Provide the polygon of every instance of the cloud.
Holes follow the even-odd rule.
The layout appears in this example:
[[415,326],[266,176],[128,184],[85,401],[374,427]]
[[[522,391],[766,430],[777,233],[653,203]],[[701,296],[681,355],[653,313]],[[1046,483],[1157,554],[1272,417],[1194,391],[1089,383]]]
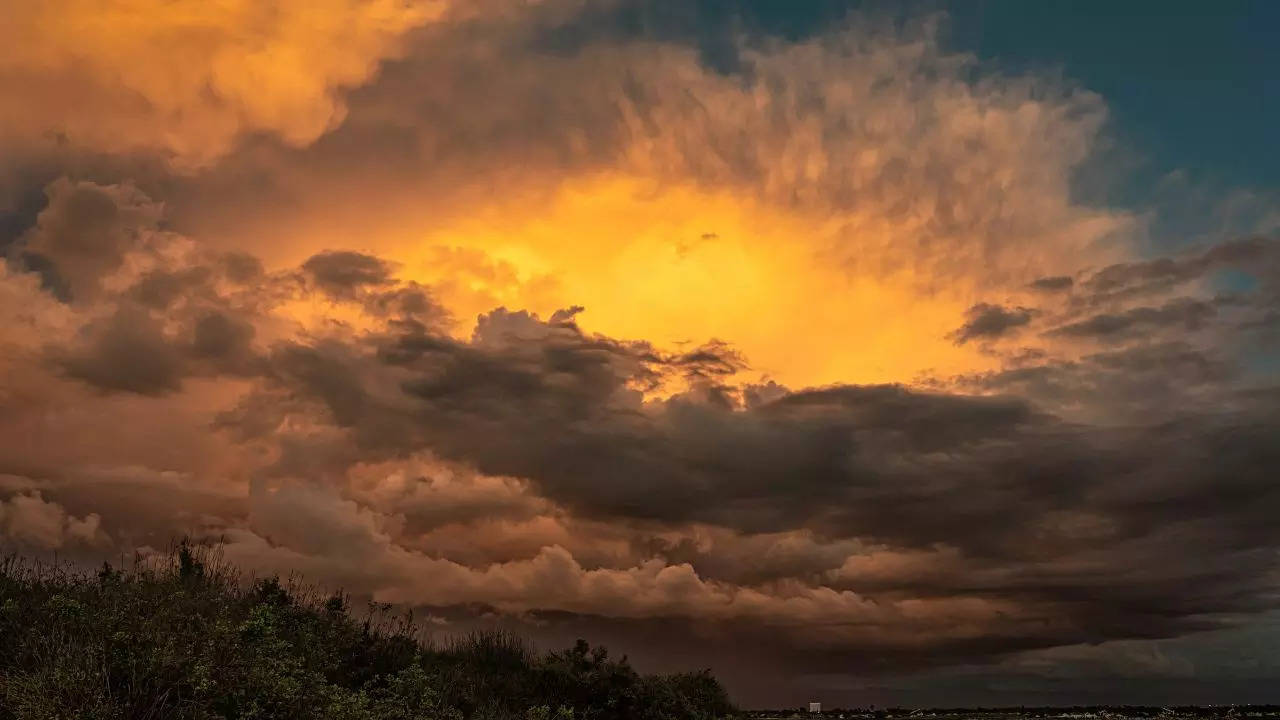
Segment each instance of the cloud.
[[[1269,550],[1263,515],[1279,501],[1264,478],[1274,412],[1262,404],[1240,406],[1228,416],[1186,414],[1174,425],[1150,421],[1121,429],[1063,422],[1016,398],[940,395],[889,387],[846,387],[774,392],[771,400],[744,405],[734,386],[697,385],[660,400],[642,394],[671,376],[686,377],[679,364],[687,357],[586,333],[563,318],[547,323],[529,314],[498,311],[480,322],[470,342],[415,330],[366,335],[363,346],[329,340],[281,347],[263,393],[228,421],[260,428],[259,443],[287,424],[333,425],[321,438],[326,445],[349,444],[340,456],[395,458],[422,448],[489,473],[528,478],[531,490],[578,518],[729,529],[724,544],[802,528],[824,539],[799,546],[792,574],[807,566],[804,588],[837,583],[864,593],[915,593],[954,598],[965,588],[1063,620],[1038,630],[983,621],[987,653],[1058,644],[1099,632],[1162,636],[1201,627],[1200,607],[1249,612],[1263,607],[1268,580],[1252,586]],[[608,575],[580,566],[564,549],[506,561],[536,598],[542,573],[559,573],[555,586],[576,588],[573,602],[558,595],[511,605],[493,586],[496,566],[479,579],[459,574],[459,587],[485,587],[500,607],[598,613],[665,612],[731,621],[749,617],[783,623],[817,621],[829,610],[791,610],[812,602],[717,590],[717,574],[762,582],[761,570],[735,569],[708,550],[680,542],[648,546],[673,562],[689,562],[689,597],[645,600],[647,589],[627,603],[589,590]],[[1095,369],[1079,376],[1165,376],[1157,355],[1095,356]],[[860,631],[836,636],[859,648],[877,642],[894,653],[917,641]],[[1216,552],[1231,546],[1241,573],[1207,582]],[[1154,569],[1135,587],[1131,571],[1171,551],[1183,559],[1176,568]],[[1085,585],[1096,600],[1059,607]],[[1179,596],[1174,586],[1201,582],[1195,597]],[[471,602],[477,599],[461,591],[431,602]],[[273,408],[271,423],[256,422],[254,408]],[[876,545],[830,550],[846,539]],[[835,595],[829,613],[849,613]],[[1234,489],[1226,501],[1220,493],[1228,477]],[[751,597],[751,612],[732,609]],[[644,562],[614,570],[637,573]]]
[[[248,293],[247,282],[264,280],[258,260],[243,255],[211,252],[183,236],[162,229],[163,207],[133,185],[107,185],[61,178],[45,188],[49,203],[11,250],[10,271],[34,270],[52,298],[12,283],[9,287],[28,296],[22,302],[33,308],[46,302],[43,311],[29,310],[12,331],[28,343],[44,336],[44,355],[65,374],[105,391],[160,395],[177,391],[187,375],[253,374],[255,325],[263,310],[288,297],[288,278],[278,277]],[[58,317],[59,327],[38,328],[44,318]],[[40,256],[43,264],[34,269],[27,259]],[[54,297],[66,306],[47,305]]]
[[1001,337],[1029,324],[1035,313],[1030,309],[1021,307],[1009,308],[983,303],[971,307],[967,313],[968,320],[959,328],[949,335],[957,345],[976,339],[993,339]]
[[1247,405],[1243,398],[1225,389],[1240,383],[1239,371],[1219,352],[1198,348],[1184,341],[1145,342],[1132,347],[1088,354],[1076,359],[1044,358],[994,372],[963,376],[956,384],[972,391],[1013,393],[1074,419],[1109,423],[1146,422],[1194,409],[1205,412]]
[[[529,477],[550,497],[580,511],[684,521],[743,523],[742,530],[776,530],[796,523],[845,521],[870,538],[879,527],[894,542],[932,541],[957,528],[935,526],[922,537],[913,537],[928,511],[925,501],[892,496],[888,487],[921,482],[928,476],[979,478],[998,465],[1018,476],[1068,477],[1074,465],[1102,452],[1102,438],[1042,415],[1017,399],[932,395],[888,387],[846,387],[788,393],[769,403],[746,409],[735,404],[730,387],[714,392],[693,390],[662,400],[647,400],[630,386],[671,370],[666,360],[647,349],[583,335],[577,328],[541,324],[524,315],[512,330],[497,324],[510,318],[501,312],[468,344],[417,333],[378,339],[362,356],[334,343],[290,347],[275,358],[277,377],[292,398],[313,395],[330,418],[367,452],[392,454],[421,445],[490,473]],[[895,528],[857,510],[856,497],[896,503]],[[954,513],[967,506],[975,513],[1000,512],[1010,499],[993,497],[989,509],[954,496],[949,505]],[[973,516],[976,536],[1000,532],[1001,523],[993,517]],[[937,502],[950,495],[950,483],[932,482]],[[755,504],[757,498],[769,498],[768,512]],[[793,494],[805,502],[797,507],[784,499]],[[901,523],[919,511],[920,522]],[[1115,462],[1130,450],[1120,446]],[[378,388],[400,388],[385,396]]]
[[305,261],[301,267],[302,271],[323,291],[336,296],[350,296],[365,288],[389,284],[391,273],[391,265],[379,258],[350,251],[328,251],[313,256]]
[[1101,299],[1156,293],[1172,289],[1193,281],[1204,279],[1211,271],[1224,268],[1238,268],[1258,274],[1274,293],[1277,274],[1277,256],[1276,243],[1273,238],[1259,236],[1224,242],[1196,252],[1186,253],[1180,256],[1114,264],[1104,268],[1091,275],[1082,285]]
[[198,358],[233,363],[239,361],[247,364],[252,362],[251,342],[256,331],[253,325],[243,319],[231,317],[225,313],[214,311],[206,314],[199,318],[194,327],[191,345],[191,353]]
[[[100,470],[72,463],[38,489],[95,521],[112,538],[156,538],[176,529],[226,539],[229,556],[255,569],[297,569],[377,598],[413,604],[640,620],[666,616],[742,634],[751,626],[787,628],[779,657],[810,650],[816,666],[875,649],[886,668],[957,662],[1104,638],[1175,636],[1262,610],[1273,587],[1263,568],[1272,549],[1268,521],[1280,502],[1262,470],[1275,461],[1269,440],[1277,420],[1270,404],[1232,400],[1233,373],[1201,347],[1136,345],[1068,360],[1054,344],[1024,365],[955,380],[947,389],[846,385],[796,389],[743,380],[747,360],[723,341],[672,349],[584,330],[580,306],[541,316],[500,308],[480,316],[470,337],[457,337],[442,323],[430,288],[394,276],[390,261],[362,253],[329,250],[294,267],[266,273],[250,260],[209,250],[145,217],[120,232],[138,240],[83,277],[95,304],[61,303],[29,275],[8,275],[8,287],[48,298],[48,318],[67,312],[66,331],[21,362],[54,359],[70,379],[136,402],[157,403],[155,413],[189,406],[199,422],[180,432],[204,434],[215,417],[230,484],[194,463],[190,481],[170,477],[153,448],[136,456],[147,462],[105,484]],[[1049,297],[1044,308],[977,304],[969,313],[967,337],[1000,337],[1039,314],[1056,318],[1073,306]],[[149,488],[158,515],[128,532],[127,514],[104,493],[107,488]],[[190,405],[200,383],[241,389],[213,405]],[[300,321],[295,307],[320,307],[322,322]],[[1224,318],[1208,313],[1202,331],[1224,333]],[[41,404],[66,391],[55,372]],[[1114,421],[1079,420],[1079,404]],[[118,190],[89,185],[84,189],[122,202]],[[1200,398],[1177,405],[1165,385]],[[1168,402],[1124,406],[1154,395]]]
[[105,390],[129,391],[144,394],[160,394],[178,389],[182,373],[180,357],[156,323],[146,314],[125,311],[116,314],[101,326],[90,329],[91,338],[83,349],[62,359],[62,364],[68,374]]
[[101,517],[93,512],[80,519],[67,514],[63,507],[56,503],[47,501],[38,492],[20,493],[0,502],[0,532],[12,542],[41,549],[56,550],[68,544],[95,544],[109,540],[100,529]]
[[[923,372],[971,370],[991,364],[973,343],[958,346],[945,339],[958,313],[997,288],[1021,289],[1039,277],[1128,260],[1126,241],[1142,227],[1137,214],[1083,205],[1069,193],[1074,170],[1093,156],[1106,116],[1100,97],[1051,78],[998,74],[944,48],[935,23],[879,24],[864,17],[798,42],[740,42],[740,62],[731,73],[708,67],[695,49],[651,38],[608,36],[557,49],[547,38],[580,19],[555,2],[475,19],[464,27],[438,23],[415,32],[403,58],[386,64],[374,82],[350,94],[345,122],[306,148],[292,149],[264,139],[199,176],[182,180],[167,196],[176,225],[223,243],[262,254],[269,267],[292,267],[323,249],[351,246],[396,262],[398,275],[429,285],[466,332],[472,319],[502,305],[550,315],[557,309],[581,304],[594,331],[666,343],[693,338],[731,338],[759,370],[790,384],[897,381]],[[885,305],[920,334],[908,338],[880,320]]]
[[1210,413],[1250,406],[1248,385],[1268,386],[1275,381],[1264,368],[1274,350],[1262,331],[1275,303],[1273,256],[1278,246],[1273,238],[1251,237],[1166,257],[1110,266],[1084,274],[1068,296],[1036,294],[1028,311],[1043,319],[1039,337],[1022,337],[1023,346],[1003,351],[1003,367],[993,371],[961,374],[953,384],[935,382],[934,386],[1018,393],[1046,408],[1094,423],[1105,417],[1141,422],[1189,411]]
[[[0,61],[0,85],[7,100],[1,105],[6,131],[0,138],[9,147],[53,137],[62,143],[117,152],[148,150],[163,153],[182,166],[201,166],[218,158],[251,133],[272,133],[293,146],[310,143],[338,124],[346,113],[341,91],[364,83],[376,72],[379,62],[400,52],[400,38],[410,29],[442,18],[450,4],[433,0],[414,2],[332,0],[322,3],[275,0],[267,3],[240,1],[210,5],[196,1],[113,0],[105,3],[63,0],[13,8],[0,38],[7,49]],[[307,22],[282,22],[282,19],[305,14]]]
[[92,299],[99,291],[101,281],[119,269],[127,253],[141,245],[146,235],[156,232],[163,207],[129,184],[105,186],[90,182],[74,182],[62,177],[45,188],[49,203],[37,218],[35,226],[24,236],[24,250],[52,263],[46,278],[46,283],[78,300]]
[[1051,276],[1049,277],[1039,278],[1031,283],[1030,287],[1039,291],[1052,292],[1064,290],[1071,288],[1074,283],[1073,278],[1069,276]]
[[[664,616],[777,623],[850,623],[851,628],[835,631],[850,640],[891,645],[927,632],[941,642],[967,639],[973,630],[971,623],[993,621],[1003,612],[1017,611],[998,603],[973,599],[877,604],[852,593],[785,583],[771,589],[740,587],[701,578],[689,565],[671,565],[652,560],[631,567],[587,569],[561,546],[544,547],[532,558],[473,568],[403,550],[389,541],[378,516],[323,491],[290,484],[275,490],[258,503],[254,534],[234,533],[226,547],[229,558],[246,560],[257,566],[305,568],[318,563],[346,574],[344,579],[379,588],[374,597],[394,602],[427,602],[441,607],[480,602],[502,609],[519,610],[535,607],[591,613],[605,611],[616,617]],[[1022,621],[1008,618],[1011,626]]]
[[1180,328],[1186,331],[1194,331],[1203,327],[1207,321],[1216,314],[1215,308],[1209,303],[1193,300],[1179,299],[1158,307],[1141,307],[1129,309],[1119,313],[1103,313],[1049,330],[1050,334],[1075,337],[1091,337],[1105,340],[1119,338],[1138,331],[1156,331],[1167,328]]
[[108,318],[90,323],[82,331],[84,338],[71,347],[52,350],[51,356],[68,375],[103,391],[161,395],[179,390],[185,376],[208,373],[249,374],[256,360],[251,344],[256,329],[246,321],[216,311],[200,316],[190,328],[190,339],[166,334],[160,322],[147,311],[134,306],[125,305]]
[[[127,3],[54,16],[66,3],[21,11],[13,27],[49,29],[44,56],[23,39],[0,65],[0,85],[31,110],[0,143],[47,130],[67,136],[57,152],[24,147],[9,181],[29,183],[0,277],[0,524],[7,536],[86,559],[195,533],[253,572],[292,572],[380,600],[423,606],[460,627],[497,617],[551,634],[586,628],[654,650],[655,663],[702,654],[800,685],[836,667],[892,683],[896,672],[1014,662],[1027,651],[1174,637],[1253,621],[1275,598],[1276,391],[1266,326],[1278,296],[1275,239],[1257,235],[1163,257],[1138,254],[1139,214],[1080,204],[1071,181],[1103,140],[1106,109],[1099,96],[1048,77],[1007,75],[942,47],[933,21],[881,26],[863,16],[801,40],[739,39],[732,67],[709,67],[699,51],[660,37],[590,36],[558,46],[556,33],[597,16],[572,1],[477,6],[323,3],[311,24],[266,22],[291,4],[199,6],[178,2],[135,18],[137,32],[109,38],[74,18],[123,18]],[[1052,667],[1084,661],[1068,648]],[[80,91],[76,116],[58,103]]]

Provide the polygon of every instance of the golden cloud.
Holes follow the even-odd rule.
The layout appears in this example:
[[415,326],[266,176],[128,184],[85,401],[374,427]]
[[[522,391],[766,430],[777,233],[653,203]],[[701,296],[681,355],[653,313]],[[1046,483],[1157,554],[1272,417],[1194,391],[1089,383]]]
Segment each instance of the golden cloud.
[[50,136],[86,148],[115,152],[160,151],[182,166],[199,166],[224,154],[238,138],[249,133],[272,133],[294,146],[307,145],[340,122],[345,113],[340,90],[364,84],[375,72],[379,61],[396,53],[403,33],[439,18],[449,9],[445,0],[219,0],[211,3],[200,0],[59,0],[33,3],[5,3],[6,20],[0,31],[0,116],[8,144]]

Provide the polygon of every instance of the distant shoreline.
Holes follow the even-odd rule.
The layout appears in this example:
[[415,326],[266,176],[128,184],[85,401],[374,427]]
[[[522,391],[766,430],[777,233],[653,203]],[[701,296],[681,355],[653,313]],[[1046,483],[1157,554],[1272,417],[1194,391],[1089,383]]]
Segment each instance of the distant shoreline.
[[1243,704],[1235,705],[1105,706],[1101,705],[1069,706],[946,708],[835,708],[814,712],[801,708],[791,709],[741,710],[739,717],[760,720],[800,717],[812,717],[858,719],[902,718],[930,718],[937,719],[998,717],[1075,718],[1188,718],[1193,717],[1280,718],[1280,704]]

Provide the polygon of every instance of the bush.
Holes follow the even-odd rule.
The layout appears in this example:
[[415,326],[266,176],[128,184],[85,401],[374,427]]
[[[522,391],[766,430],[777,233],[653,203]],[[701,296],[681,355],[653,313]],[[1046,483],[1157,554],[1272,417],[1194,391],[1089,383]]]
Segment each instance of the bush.
[[184,543],[159,562],[136,562],[128,572],[105,564],[95,575],[8,557],[0,561],[0,720],[72,718],[329,718],[345,720],[448,720],[485,719],[540,720],[711,720],[734,712],[723,690],[709,672],[659,676],[640,676],[628,663],[582,641],[566,651],[540,655],[518,636],[497,632],[471,634],[441,648],[424,644],[411,616],[392,616],[389,606],[372,604],[364,620],[353,619],[345,595],[324,596],[299,584],[271,578],[251,584],[204,549]]

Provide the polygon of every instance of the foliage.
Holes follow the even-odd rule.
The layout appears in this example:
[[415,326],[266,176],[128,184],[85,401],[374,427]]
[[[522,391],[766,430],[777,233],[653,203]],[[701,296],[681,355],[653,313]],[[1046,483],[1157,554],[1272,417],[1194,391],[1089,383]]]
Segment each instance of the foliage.
[[0,720],[212,718],[331,718],[335,720],[669,720],[709,720],[734,712],[723,690],[709,672],[659,676],[640,676],[628,663],[582,641],[566,651],[539,655],[519,637],[499,632],[476,633],[438,648],[423,641],[411,615],[394,616],[387,605],[371,604],[363,619],[353,617],[344,594],[324,596],[299,584],[272,578],[249,582],[205,550],[183,543],[163,562],[136,562],[128,572],[106,565],[94,575],[9,557],[0,561]]

